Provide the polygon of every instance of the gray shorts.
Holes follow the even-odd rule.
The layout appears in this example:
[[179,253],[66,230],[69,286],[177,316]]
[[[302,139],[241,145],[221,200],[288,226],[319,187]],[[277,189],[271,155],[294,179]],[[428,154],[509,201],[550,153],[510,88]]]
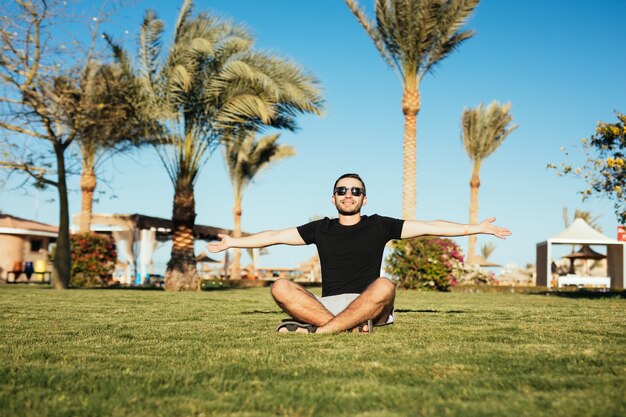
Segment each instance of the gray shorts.
[[[352,293],[344,294],[322,297],[315,296],[323,305],[329,311],[335,316],[347,308],[360,294]],[[389,315],[385,324],[390,324],[394,322],[394,310],[390,315]]]

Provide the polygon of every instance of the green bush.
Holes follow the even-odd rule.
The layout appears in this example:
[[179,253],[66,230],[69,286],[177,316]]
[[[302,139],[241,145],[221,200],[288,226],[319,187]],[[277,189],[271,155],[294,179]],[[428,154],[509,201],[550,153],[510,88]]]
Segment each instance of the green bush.
[[454,285],[457,281],[453,273],[463,264],[463,256],[460,248],[456,243],[449,239],[434,237],[412,239],[402,240],[393,243],[393,252],[386,258],[386,270],[401,287],[409,289],[425,289],[445,291],[450,285]]
[[98,287],[105,286],[111,281],[115,266],[117,255],[114,242],[111,237],[88,232],[71,235],[72,275],[70,281],[70,285],[74,287]]

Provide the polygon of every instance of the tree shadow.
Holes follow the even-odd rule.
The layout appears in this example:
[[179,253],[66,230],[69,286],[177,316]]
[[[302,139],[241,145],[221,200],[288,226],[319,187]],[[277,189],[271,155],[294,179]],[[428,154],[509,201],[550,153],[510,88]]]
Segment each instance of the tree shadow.
[[578,289],[580,290],[558,291],[545,291],[530,293],[527,295],[533,295],[552,296],[576,299],[602,299],[613,298],[626,299],[626,290],[596,290]]
[[267,314],[281,314],[282,312],[277,310],[273,311],[265,311],[257,310],[254,310],[250,311],[243,311],[239,314],[248,315]]
[[419,310],[407,309],[395,309],[396,314],[397,313],[433,313],[437,314],[441,313],[446,314],[458,314],[465,313],[465,311],[459,310],[449,310],[445,311],[428,309]]

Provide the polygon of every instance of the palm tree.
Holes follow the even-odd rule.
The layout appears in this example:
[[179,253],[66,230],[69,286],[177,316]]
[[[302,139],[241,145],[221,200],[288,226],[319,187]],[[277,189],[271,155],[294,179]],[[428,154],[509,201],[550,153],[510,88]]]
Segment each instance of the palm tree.
[[213,150],[231,131],[243,128],[251,129],[264,125],[291,129],[295,128],[295,115],[302,113],[321,114],[323,104],[315,79],[287,60],[252,51],[252,39],[243,28],[204,13],[192,17],[192,1],[184,0],[173,33],[173,41],[167,53],[162,53],[164,23],[151,11],[146,12],[142,25],[139,44],[139,69],[135,70],[123,49],[108,38],[115,55],[128,75],[132,73],[136,84],[133,96],[137,110],[152,133],[160,142],[156,148],[174,187],[173,216],[173,246],[166,273],[166,290],[196,289],[197,283],[194,249],[195,202],[194,187],[202,168]]
[[[473,164],[472,174],[470,182],[470,223],[478,223],[478,192],[480,185],[479,174],[482,162],[495,151],[512,131],[516,129],[518,125],[510,125],[513,116],[509,113],[511,105],[507,103],[501,106],[497,101],[493,101],[490,105],[485,108],[482,103],[477,107],[464,110],[462,116],[462,139],[466,152]],[[476,235],[469,236],[468,251],[468,263],[474,262],[476,244]]]
[[134,146],[145,144],[147,140],[144,135],[138,122],[134,119],[131,106],[126,100],[129,89],[129,82],[119,66],[108,64],[103,65],[92,65],[86,69],[81,86],[77,91],[81,102],[75,107],[80,109],[76,123],[78,134],[77,141],[80,151],[82,162],[82,169],[80,183],[82,197],[80,223],[80,232],[88,232],[90,228],[93,204],[93,197],[97,184],[96,168],[103,159],[108,155],[127,152]]
[[481,248],[481,255],[484,260],[487,261],[490,256],[492,255],[496,248],[494,244],[490,242],[487,243],[482,245]]
[[570,221],[567,207],[563,207],[563,218],[564,224],[566,228],[570,226],[574,219],[581,218],[594,229],[602,233],[602,227],[598,222],[601,215],[593,215],[590,211],[586,211],[578,209],[575,210],[572,221]]
[[414,219],[416,210],[416,183],[417,179],[416,156],[417,149],[416,132],[417,115],[421,107],[419,86],[423,76],[430,72],[465,41],[473,36],[474,32],[460,30],[480,0],[375,0],[376,21],[370,21],[364,11],[358,5],[358,0],[345,0],[348,6],[373,42],[387,64],[395,71],[403,86],[402,107],[405,122],[404,129],[404,156],[402,212],[403,219]]
[[[594,215],[589,211],[581,210],[576,208],[573,216],[573,220],[570,221],[569,217],[568,208],[564,206],[562,214],[564,223],[566,228],[570,226],[572,222],[578,218],[582,219],[594,229],[601,233],[602,233],[602,226],[598,222],[601,215]],[[574,253],[576,250],[576,245],[571,245],[571,253]],[[597,260],[592,267],[592,269],[598,264]]]
[[[224,156],[234,191],[234,224],[233,237],[241,237],[241,224],[243,192],[256,175],[278,161],[287,157],[295,155],[295,149],[291,146],[278,144],[279,133],[268,135],[256,140],[254,131],[242,132],[237,138],[227,141],[224,148]],[[239,249],[233,249],[230,278],[240,278],[240,262],[241,254]]]

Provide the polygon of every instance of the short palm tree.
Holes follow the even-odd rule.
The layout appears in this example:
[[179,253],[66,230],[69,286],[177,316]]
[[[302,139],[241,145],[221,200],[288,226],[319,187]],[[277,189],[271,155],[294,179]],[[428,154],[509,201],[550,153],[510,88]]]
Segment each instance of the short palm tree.
[[[566,228],[570,226],[577,218],[581,218],[589,225],[594,229],[601,233],[603,232],[602,227],[599,223],[599,219],[601,215],[594,215],[589,211],[575,209],[572,221],[569,216],[568,208],[564,206],[562,214],[564,223]],[[571,251],[573,254],[576,250],[576,246],[571,244]]]
[[127,152],[134,146],[138,146],[147,142],[140,127],[133,116],[131,107],[126,100],[128,92],[128,80],[123,74],[119,66],[107,64],[103,65],[93,65],[87,69],[83,77],[82,88],[77,90],[80,101],[75,108],[80,110],[76,122],[78,134],[77,141],[82,161],[82,169],[80,182],[82,197],[80,224],[80,232],[89,232],[93,206],[93,196],[97,185],[96,168],[98,164],[106,155]]
[[481,255],[484,260],[487,261],[490,256],[492,255],[496,248],[494,244],[490,242],[486,243],[481,246]]
[[402,109],[404,116],[404,158],[402,208],[403,219],[414,219],[416,214],[417,164],[416,160],[417,146],[416,134],[417,115],[421,108],[419,86],[424,75],[430,72],[465,41],[473,36],[473,32],[461,30],[480,0],[375,0],[376,21],[370,21],[365,13],[358,5],[358,0],[345,0],[348,6],[366,31],[387,64],[395,71],[403,86]]
[[563,218],[564,224],[566,228],[570,226],[573,221],[578,218],[582,219],[594,229],[602,233],[602,227],[599,223],[600,215],[594,215],[589,211],[584,211],[576,208],[573,216],[573,220],[570,220],[569,215],[568,208],[564,206],[563,211]]
[[174,186],[173,216],[173,246],[166,273],[166,290],[196,289],[197,283],[194,248],[195,202],[194,187],[202,168],[213,150],[229,132],[242,128],[251,129],[263,125],[269,125],[280,128],[295,128],[295,115],[302,113],[320,114],[322,110],[322,99],[315,79],[287,60],[252,51],[253,41],[243,28],[204,13],[192,17],[192,1],[184,0],[173,33],[174,40],[166,53],[162,53],[164,24],[151,10],[146,13],[141,29],[139,51],[139,68],[135,70],[123,49],[108,38],[113,50],[128,75],[132,73],[136,84],[133,96],[137,111],[151,132],[160,142],[156,148]]
[[[295,155],[295,149],[291,146],[278,144],[279,133],[268,135],[256,140],[254,131],[242,132],[237,138],[227,141],[224,147],[224,156],[234,191],[234,224],[233,237],[241,237],[242,202],[244,190],[260,172],[282,159]],[[240,263],[241,253],[239,249],[234,249],[230,274],[231,278],[240,278]]]
[[[470,223],[478,223],[478,192],[480,185],[479,174],[482,162],[495,151],[512,131],[516,129],[518,125],[509,125],[512,121],[512,116],[509,112],[511,105],[507,103],[502,105],[495,101],[485,108],[482,103],[477,107],[464,110],[462,116],[462,139],[466,152],[473,164],[472,174],[470,182]],[[473,263],[476,250],[476,235],[469,237],[467,262]]]

